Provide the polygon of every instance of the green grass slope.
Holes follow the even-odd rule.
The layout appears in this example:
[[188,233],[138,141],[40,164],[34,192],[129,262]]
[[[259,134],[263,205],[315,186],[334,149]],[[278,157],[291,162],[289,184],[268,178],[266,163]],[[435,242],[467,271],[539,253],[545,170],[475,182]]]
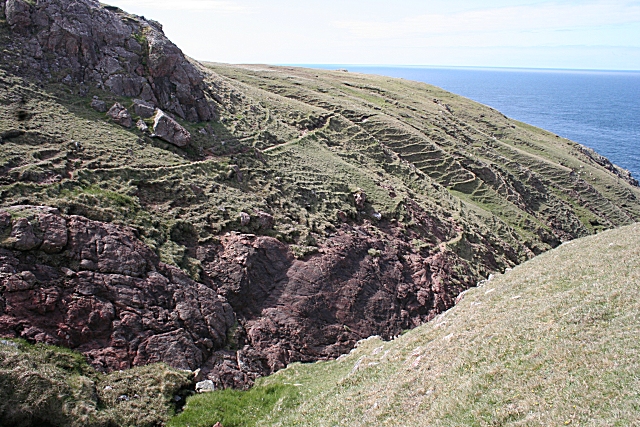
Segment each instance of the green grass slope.
[[[373,338],[364,341],[348,355],[336,361],[294,365],[260,381],[248,395],[215,393],[190,398],[184,412],[171,421],[172,426],[209,426],[220,420],[224,426],[545,426],[551,425],[626,426],[640,424],[640,300],[640,225],[635,224],[570,242],[537,257],[465,293],[458,305],[428,323],[389,342]],[[234,398],[235,406],[229,407],[228,400]],[[278,399],[264,399],[268,395],[277,395]]]

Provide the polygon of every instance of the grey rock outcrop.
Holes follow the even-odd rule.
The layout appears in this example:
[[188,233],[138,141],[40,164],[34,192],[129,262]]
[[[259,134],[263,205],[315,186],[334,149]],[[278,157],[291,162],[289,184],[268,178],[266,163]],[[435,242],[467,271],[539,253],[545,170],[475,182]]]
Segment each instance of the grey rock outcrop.
[[215,116],[203,75],[184,55],[181,50],[166,38],[159,23],[126,13],[117,8],[102,5],[96,0],[53,0],[33,2],[22,0],[0,0],[0,9],[4,9],[11,33],[10,43],[5,48],[7,63],[11,63],[21,74],[51,81],[63,81],[68,84],[92,84],[120,96],[135,97],[158,106],[177,116],[192,122],[210,120]]
[[91,106],[96,111],[104,113],[108,111],[107,103],[101,100],[97,98],[99,97],[95,97],[92,99]]
[[175,120],[170,117],[161,110],[157,110],[154,120],[154,132],[157,137],[163,140],[179,147],[184,147],[188,145],[191,139],[191,134]]

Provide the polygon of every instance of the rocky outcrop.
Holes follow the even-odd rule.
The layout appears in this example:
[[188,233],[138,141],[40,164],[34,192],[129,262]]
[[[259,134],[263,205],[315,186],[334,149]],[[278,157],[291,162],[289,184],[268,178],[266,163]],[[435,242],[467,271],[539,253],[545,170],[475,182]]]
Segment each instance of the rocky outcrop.
[[[161,263],[157,255],[139,240],[134,230],[77,216],[65,216],[50,207],[19,206],[0,210],[0,335],[65,346],[83,352],[95,367],[109,371],[161,361],[181,369],[202,369],[201,378],[211,380],[216,387],[247,387],[256,377],[274,372],[292,362],[336,357],[350,350],[358,340],[375,334],[390,338],[429,319],[453,304],[457,294],[472,285],[466,262],[447,250],[421,254],[410,247],[400,226],[389,226],[383,239],[369,225],[353,226],[346,224],[309,259],[296,259],[289,246],[271,237],[230,233],[213,243],[193,248],[202,265],[202,284],[189,279],[180,269]],[[434,229],[433,234],[445,239],[447,231]]]
[[31,341],[65,346],[83,352],[94,366],[104,370],[115,370],[156,362],[165,362],[177,368],[194,370],[201,366],[213,352],[225,345],[227,332],[234,323],[233,311],[225,298],[209,287],[191,280],[177,268],[159,262],[157,255],[139,240],[133,230],[76,216],[63,217],[56,210],[30,207],[17,207],[9,209],[14,219],[5,211],[0,211],[0,236],[4,236],[0,250],[0,335],[11,337],[20,337]]
[[402,227],[389,227],[384,239],[375,235],[371,227],[346,225],[314,255],[305,260],[295,259],[288,246],[271,237],[236,234],[228,234],[217,244],[198,248],[198,257],[202,263],[206,283],[225,297],[234,308],[238,322],[226,350],[217,351],[203,367],[203,373],[219,387],[242,387],[250,383],[258,376],[269,374],[295,361],[307,362],[336,357],[350,350],[358,340],[374,335],[390,338],[422,323],[454,304],[456,294],[471,286],[471,274],[466,263],[453,253],[447,250],[430,254],[417,253],[403,238]]
[[139,98],[189,121],[207,121],[213,118],[214,112],[202,74],[164,34],[159,23],[128,14],[116,8],[102,5],[96,0],[55,0],[32,2],[24,0],[0,0],[0,8],[4,9],[7,22],[12,34],[9,45],[5,47],[6,60],[3,65],[11,64],[20,73],[38,78],[64,82],[68,84],[93,85],[110,91],[117,95]]

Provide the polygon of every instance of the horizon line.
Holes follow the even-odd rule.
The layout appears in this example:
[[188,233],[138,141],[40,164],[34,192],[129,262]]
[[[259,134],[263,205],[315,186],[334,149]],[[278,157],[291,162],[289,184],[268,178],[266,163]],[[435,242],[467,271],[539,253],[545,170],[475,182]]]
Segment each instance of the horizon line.
[[640,68],[636,69],[617,69],[595,68],[572,68],[550,67],[535,67],[513,66],[497,66],[475,65],[427,65],[429,64],[419,65],[379,64],[356,64],[334,63],[275,63],[270,65],[279,66],[308,67],[327,67],[331,66],[340,67],[364,67],[387,68],[438,68],[449,69],[456,68],[479,69],[493,69],[516,70],[529,70],[552,71],[572,71],[595,72],[640,72]]

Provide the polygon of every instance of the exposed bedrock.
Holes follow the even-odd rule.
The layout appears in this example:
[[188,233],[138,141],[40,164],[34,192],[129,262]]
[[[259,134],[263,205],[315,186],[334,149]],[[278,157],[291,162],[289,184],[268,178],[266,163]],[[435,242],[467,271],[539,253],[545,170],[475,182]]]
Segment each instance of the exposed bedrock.
[[0,251],[0,335],[26,338],[31,341],[65,346],[83,352],[94,366],[105,370],[124,369],[132,366],[164,361],[177,368],[196,369],[209,357],[212,351],[225,345],[227,331],[234,323],[233,310],[225,299],[213,290],[188,278],[177,268],[160,263],[157,256],[139,240],[131,229],[89,220],[78,216],[62,217],[55,210],[31,207],[18,207],[0,213],[2,244]]
[[287,246],[272,238],[233,234],[224,238],[218,246],[203,247],[199,249],[206,276],[235,309],[239,325],[230,338],[237,351],[220,351],[203,367],[217,386],[238,387],[254,379],[256,373],[269,374],[294,361],[310,361],[336,357],[350,350],[358,340],[373,335],[390,338],[429,319],[452,305],[457,294],[471,285],[472,274],[465,262],[448,250],[426,257],[413,253],[408,244],[390,234],[383,240],[367,232],[366,228],[345,226],[342,230],[323,247],[320,253],[307,260],[296,260]]
[[7,23],[13,34],[11,44],[5,47],[10,53],[5,59],[15,67],[11,71],[42,79],[85,85],[91,84],[110,91],[117,95],[138,98],[151,103],[182,118],[193,122],[212,120],[214,112],[202,73],[187,59],[179,48],[166,38],[159,23],[126,13],[117,8],[102,5],[96,0],[52,0],[33,2],[22,0],[0,0],[0,14],[3,10]]
[[335,357],[350,350],[358,340],[373,335],[391,337],[421,323],[454,304],[455,296],[471,285],[472,273],[467,263],[448,249],[423,256],[410,248],[399,229],[388,228],[383,236],[373,234],[367,225],[346,225],[315,254],[306,260],[296,260],[288,246],[271,237],[229,233],[216,243],[195,248],[203,267],[203,283],[194,282],[179,269],[159,262],[157,255],[138,239],[133,229],[74,216],[65,216],[50,208],[23,206],[0,211],[0,335],[69,347],[85,354],[93,365],[106,371],[162,361],[181,369],[199,369],[219,387],[247,387],[256,377],[274,372],[289,363]]

